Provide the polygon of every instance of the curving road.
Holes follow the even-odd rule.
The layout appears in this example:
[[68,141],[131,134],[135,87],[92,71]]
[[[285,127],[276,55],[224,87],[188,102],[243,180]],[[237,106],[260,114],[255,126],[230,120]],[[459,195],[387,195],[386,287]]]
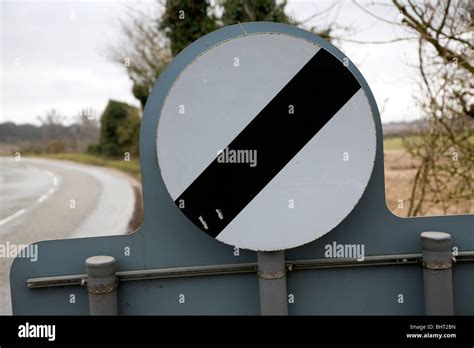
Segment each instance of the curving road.
[[133,214],[135,197],[133,186],[135,182],[127,176],[115,170],[63,161],[23,158],[19,161],[5,157],[0,157],[0,314],[11,314],[9,282],[9,269],[13,258],[5,252],[8,247],[31,243],[40,240],[109,235],[127,233],[129,222]]

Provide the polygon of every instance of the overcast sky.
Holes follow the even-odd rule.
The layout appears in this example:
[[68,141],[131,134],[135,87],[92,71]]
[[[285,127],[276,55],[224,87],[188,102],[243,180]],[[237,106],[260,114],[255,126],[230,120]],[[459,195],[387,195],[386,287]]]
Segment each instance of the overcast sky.
[[[0,0],[1,36],[1,105],[0,122],[11,121],[18,123],[37,123],[37,117],[54,107],[70,121],[83,108],[95,108],[99,114],[104,109],[109,99],[120,100],[139,106],[131,91],[131,83],[123,69],[107,60],[106,47],[120,40],[118,20],[126,17],[126,4],[130,5],[131,1],[11,1]],[[375,95],[384,122],[411,120],[418,117],[412,96],[416,93],[416,71],[408,65],[416,63],[416,43],[405,42],[381,45],[363,45],[342,41],[336,45],[358,66]],[[287,12],[299,20],[304,20],[312,14],[327,8],[334,3],[338,3],[331,11],[306,23],[308,27],[313,25],[322,26],[333,20],[339,25],[353,28],[354,32],[346,38],[354,40],[383,41],[408,35],[403,30],[382,22],[368,15],[348,0],[330,1],[288,0]],[[378,7],[368,6],[370,10],[385,18],[396,20],[399,14],[390,6]],[[154,1],[134,0],[135,8],[154,6]]]

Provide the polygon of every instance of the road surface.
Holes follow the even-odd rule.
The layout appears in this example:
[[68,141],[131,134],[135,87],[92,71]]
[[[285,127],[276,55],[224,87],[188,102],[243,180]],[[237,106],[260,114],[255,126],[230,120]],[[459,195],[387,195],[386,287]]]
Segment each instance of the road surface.
[[14,258],[5,251],[21,244],[27,244],[41,240],[122,234],[128,232],[128,224],[133,214],[135,198],[132,179],[116,170],[62,161],[24,158],[17,162],[14,158],[0,157],[0,314],[11,314],[9,282],[9,268]]

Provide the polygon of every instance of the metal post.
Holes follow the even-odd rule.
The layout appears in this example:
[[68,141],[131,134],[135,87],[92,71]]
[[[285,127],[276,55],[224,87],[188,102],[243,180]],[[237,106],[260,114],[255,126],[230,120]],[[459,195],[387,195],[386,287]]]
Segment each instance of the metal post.
[[259,284],[260,298],[260,309],[261,315],[288,315],[287,288],[286,281],[285,258],[284,251],[261,252],[257,252]]
[[423,269],[424,287],[425,309],[426,315],[453,315],[453,295],[452,272],[452,267],[453,257],[451,251],[452,243],[450,234],[439,232],[421,232],[422,246]]
[[116,265],[115,257],[107,256],[95,256],[87,258],[86,262],[87,276],[87,287],[89,295],[89,303],[90,315],[117,315],[117,288]]

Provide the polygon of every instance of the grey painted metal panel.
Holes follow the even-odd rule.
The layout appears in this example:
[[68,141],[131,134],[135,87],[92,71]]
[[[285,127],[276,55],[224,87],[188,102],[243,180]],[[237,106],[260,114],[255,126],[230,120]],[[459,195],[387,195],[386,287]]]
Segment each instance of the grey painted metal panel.
[[[295,302],[289,306],[289,315],[308,315],[312,314],[321,315],[331,314],[338,315],[420,315],[424,315],[423,296],[423,281],[421,268],[417,266],[389,266],[377,268],[367,267],[351,269],[317,270],[315,271],[288,273],[288,294],[294,294]],[[399,303],[399,295],[403,295],[403,303]]]
[[[243,33],[239,25],[227,27],[207,35],[184,50],[161,75],[146,106],[142,123],[140,142],[145,212],[143,226],[132,235],[38,242],[39,258],[34,264],[27,259],[16,258],[10,276],[14,314],[89,314],[86,287],[70,287],[47,289],[28,289],[25,283],[27,278],[85,273],[84,261],[91,255],[109,255],[117,259],[117,270],[127,270],[168,267],[248,262],[256,262],[256,252],[240,250],[239,256],[234,256],[234,249],[202,233],[191,223],[185,219],[169,197],[158,168],[155,141],[157,125],[157,112],[178,73],[207,47]],[[421,252],[420,233],[431,230],[443,231],[451,234],[454,246],[461,250],[474,250],[474,215],[413,218],[401,218],[393,215],[386,207],[384,189],[382,128],[373,95],[357,68],[349,61],[349,68],[362,85],[373,110],[377,135],[377,149],[375,165],[367,189],[358,204],[345,220],[329,233],[317,240],[301,247],[286,251],[286,260],[324,257],[324,246],[335,241],[339,243],[364,243],[366,255],[416,253]],[[391,266],[385,267],[288,272],[288,293],[295,293],[295,304],[288,307],[291,314],[423,314],[423,287],[422,268],[417,266]],[[118,285],[119,314],[259,314],[258,280],[255,274],[131,282]],[[474,287],[474,264],[467,263],[453,266],[455,314],[474,314],[472,295]],[[282,24],[268,23],[244,23],[246,32],[282,32],[307,39],[330,51],[341,60],[345,57],[341,52],[320,38],[303,30]],[[176,299],[180,293],[185,294],[189,306],[184,307]],[[405,305],[398,304],[394,296],[404,293]],[[70,303],[70,293],[76,294],[74,305]],[[130,257],[124,254],[125,247],[130,248]]]

